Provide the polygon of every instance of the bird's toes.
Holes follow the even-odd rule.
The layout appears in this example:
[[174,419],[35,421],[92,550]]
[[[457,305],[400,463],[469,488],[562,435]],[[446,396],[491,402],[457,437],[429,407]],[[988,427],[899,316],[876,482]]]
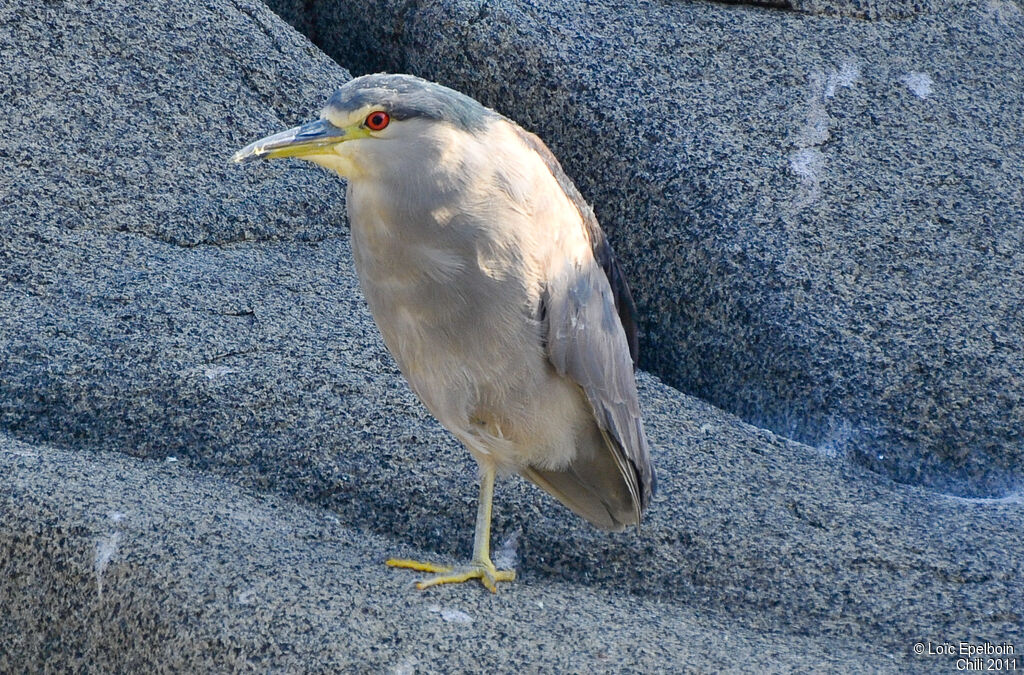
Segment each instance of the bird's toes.
[[438,564],[407,559],[401,559],[391,558],[384,563],[390,567],[394,567],[438,574],[442,574],[452,572],[453,568],[449,566]]
[[497,582],[515,581],[515,570],[498,570],[490,560],[484,560],[474,561],[467,565],[456,568],[411,560],[403,559],[390,559],[385,563],[389,566],[433,573],[432,577],[417,582],[416,587],[421,590],[434,586],[445,584],[461,583],[473,579],[478,579],[489,590],[493,593],[497,593]]

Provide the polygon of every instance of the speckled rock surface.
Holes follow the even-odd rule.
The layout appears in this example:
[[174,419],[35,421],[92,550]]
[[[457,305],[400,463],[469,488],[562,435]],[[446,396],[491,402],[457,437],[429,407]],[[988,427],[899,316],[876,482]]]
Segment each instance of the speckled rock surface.
[[283,163],[232,168],[226,157],[250,139],[310,117],[335,85],[349,76],[258,4],[215,2],[200,5],[19,3],[1,10],[0,53],[8,67],[0,113],[19,133],[0,135],[0,489],[0,672],[268,671],[371,670],[456,672],[484,668],[519,671],[742,670],[932,671],[954,667],[949,657],[913,655],[915,642],[1010,642],[1023,650],[1024,507],[1019,498],[969,501],[902,486],[808,446],[784,440],[641,375],[641,396],[662,486],[642,532],[610,536],[594,531],[538,491],[515,478],[499,483],[494,537],[515,560],[520,579],[493,596],[474,586],[414,592],[411,573],[384,568],[388,554],[452,561],[469,555],[475,506],[474,469],[466,453],[426,414],[401,379],[368,316],[352,271],[340,181],[312,167]]
[[[783,435],[847,457],[897,480],[962,495],[1000,495],[1015,491],[1024,477],[1024,273],[1018,253],[1024,246],[1024,60],[1024,10],[1019,2],[793,2],[752,6],[696,2],[550,2],[541,0],[382,2],[369,14],[358,4],[339,2],[304,4],[273,1],[283,15],[310,27],[312,38],[352,71],[405,70],[463,89],[546,138],[595,210],[629,272],[643,316],[644,365],[674,386]],[[763,5],[788,5],[797,11],[773,10]]]
[[[472,476],[464,456],[441,438],[432,457],[387,438],[376,449],[380,465],[397,456],[408,466],[344,496],[284,499],[187,466],[188,461],[142,460],[111,452],[67,451],[0,438],[0,603],[0,670],[136,671],[142,668],[200,671],[360,669],[423,673],[477,670],[672,670],[905,672],[953,669],[952,657],[913,655],[914,643],[1022,643],[1023,549],[1019,535],[1024,503],[966,501],[888,485],[867,473],[842,473],[812,450],[760,432],[645,377],[641,388],[665,481],[642,535],[607,536],[589,529],[520,481],[500,483],[497,498],[499,541],[513,534],[519,579],[493,596],[475,585],[418,592],[409,585],[415,575],[383,566],[388,553],[442,559],[466,555],[472,519]],[[326,464],[298,439],[276,459]]]

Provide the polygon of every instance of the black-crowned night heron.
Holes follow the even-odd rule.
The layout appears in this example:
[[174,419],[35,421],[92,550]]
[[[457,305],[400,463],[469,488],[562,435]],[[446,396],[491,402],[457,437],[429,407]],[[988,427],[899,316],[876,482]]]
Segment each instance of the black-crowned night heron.
[[497,570],[489,554],[492,495],[496,473],[520,473],[600,529],[619,530],[639,522],[653,492],[654,478],[640,412],[634,374],[637,352],[635,308],[627,285],[592,211],[541,139],[459,92],[412,76],[380,74],[355,78],[336,91],[318,120],[257,141],[233,155],[236,163],[257,158],[299,157],[333,170],[348,180],[347,203],[354,259],[362,290],[386,344],[412,388],[433,415],[467,447],[480,466],[480,492],[472,563],[459,569],[407,560],[388,560],[389,565],[436,573],[419,588],[478,578],[493,592],[497,581],[513,580],[516,572]]

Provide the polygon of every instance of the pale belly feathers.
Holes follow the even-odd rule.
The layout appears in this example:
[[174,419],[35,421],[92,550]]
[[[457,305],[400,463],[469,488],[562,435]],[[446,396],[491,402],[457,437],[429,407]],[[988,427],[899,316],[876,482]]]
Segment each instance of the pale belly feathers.
[[[537,246],[521,238],[528,227],[495,229],[469,220],[421,215],[414,224],[378,210],[382,201],[375,185],[350,185],[348,202],[356,267],[367,302],[388,347],[411,386],[430,411],[482,461],[492,462],[505,472],[528,466],[549,469],[564,468],[575,456],[577,437],[595,421],[580,387],[556,373],[546,356],[539,314],[543,281],[537,271],[545,266],[525,257]],[[504,218],[525,218],[514,209],[506,209]]]

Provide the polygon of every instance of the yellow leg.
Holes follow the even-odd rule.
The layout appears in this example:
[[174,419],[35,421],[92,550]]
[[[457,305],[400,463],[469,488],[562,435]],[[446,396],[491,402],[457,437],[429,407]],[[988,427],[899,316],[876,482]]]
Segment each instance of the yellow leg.
[[515,577],[515,570],[497,570],[490,558],[490,530],[493,492],[497,468],[490,464],[482,465],[478,510],[475,529],[473,558],[470,564],[456,568],[404,559],[390,559],[385,563],[389,566],[434,573],[434,576],[416,584],[417,588],[422,589],[441,584],[459,583],[472,579],[479,579],[484,586],[492,592],[497,592],[496,583],[500,581],[513,581]]

